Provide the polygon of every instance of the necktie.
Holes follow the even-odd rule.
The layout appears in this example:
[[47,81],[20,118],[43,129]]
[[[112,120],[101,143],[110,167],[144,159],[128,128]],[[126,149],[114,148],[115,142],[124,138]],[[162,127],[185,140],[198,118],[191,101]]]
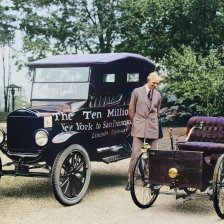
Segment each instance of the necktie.
[[151,94],[151,90],[149,90],[148,95],[148,99],[150,99]]

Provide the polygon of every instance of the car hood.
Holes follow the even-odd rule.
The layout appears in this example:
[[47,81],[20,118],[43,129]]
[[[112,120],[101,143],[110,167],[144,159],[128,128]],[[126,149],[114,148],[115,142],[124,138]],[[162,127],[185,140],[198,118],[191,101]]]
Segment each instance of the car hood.
[[31,110],[36,113],[49,113],[62,112],[66,113],[75,112],[81,108],[85,103],[87,101],[71,101],[73,102],[67,101],[69,102],[44,102],[44,104],[42,103],[41,105],[33,106],[27,109]]
[[9,114],[9,117],[16,116],[20,116],[25,117],[23,116],[32,117],[41,117],[50,116],[53,114],[51,113],[63,112],[67,113],[71,112],[71,107],[67,104],[62,104],[58,105],[51,105],[37,106],[24,109],[18,109],[14,111]]
[[38,106],[34,106],[27,109],[31,110],[36,113],[47,113],[62,112],[71,112],[71,108],[70,105],[66,104],[62,104],[58,105],[50,105]]

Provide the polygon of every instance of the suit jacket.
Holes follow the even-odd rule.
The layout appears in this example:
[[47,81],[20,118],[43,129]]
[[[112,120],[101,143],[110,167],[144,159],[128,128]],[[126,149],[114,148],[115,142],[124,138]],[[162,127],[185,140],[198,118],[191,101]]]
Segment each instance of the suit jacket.
[[132,136],[141,138],[158,139],[159,128],[158,121],[158,117],[160,109],[161,103],[161,94],[157,91],[159,90],[154,89],[152,94],[151,95],[150,99],[148,99],[146,88],[145,84],[144,86],[134,89],[131,95],[131,97],[129,105],[129,116],[132,122],[132,126],[131,133]]

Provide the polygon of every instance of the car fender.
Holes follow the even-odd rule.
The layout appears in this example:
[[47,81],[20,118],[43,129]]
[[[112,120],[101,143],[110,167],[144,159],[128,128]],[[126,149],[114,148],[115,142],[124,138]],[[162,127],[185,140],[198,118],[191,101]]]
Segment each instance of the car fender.
[[69,131],[67,132],[63,132],[57,135],[52,139],[52,143],[58,144],[62,143],[66,141],[71,137],[79,133],[80,132],[73,131]]

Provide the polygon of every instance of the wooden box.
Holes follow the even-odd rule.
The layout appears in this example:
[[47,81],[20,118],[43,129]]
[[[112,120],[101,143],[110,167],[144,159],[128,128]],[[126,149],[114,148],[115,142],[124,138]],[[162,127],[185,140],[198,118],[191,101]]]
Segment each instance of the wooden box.
[[[208,166],[204,160],[204,153],[200,151],[201,152],[185,151],[174,151],[154,150],[149,151],[149,182],[152,184],[157,184],[166,185],[170,186],[176,184],[179,188],[185,187],[189,187],[193,188],[202,189],[208,184],[208,179],[212,178],[211,176],[211,172],[208,172]],[[175,179],[170,178],[168,174],[170,168],[176,168],[178,171],[178,175]]]

